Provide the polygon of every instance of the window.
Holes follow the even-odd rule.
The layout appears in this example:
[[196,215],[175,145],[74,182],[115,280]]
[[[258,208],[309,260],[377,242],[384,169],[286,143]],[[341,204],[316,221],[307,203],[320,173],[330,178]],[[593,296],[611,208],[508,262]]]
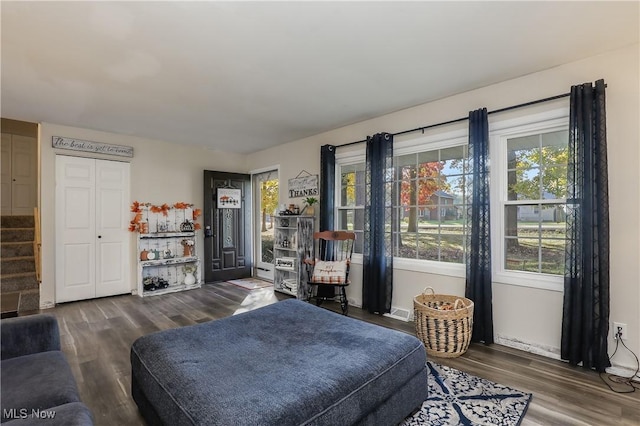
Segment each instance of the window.
[[337,198],[338,202],[337,213],[337,222],[338,229],[354,231],[356,234],[356,243],[354,247],[354,253],[363,253],[363,246],[364,238],[363,234],[364,224],[365,182],[365,163],[363,159],[357,158],[355,163],[339,165],[337,168],[339,176],[339,194]]
[[[566,205],[565,201],[568,152],[568,112],[564,109],[491,124],[491,144],[490,148],[492,256],[494,281],[559,290],[562,286],[566,237]],[[394,174],[393,205],[396,222],[391,224],[395,237],[394,257],[400,268],[464,277],[464,264],[466,260],[467,214],[469,193],[468,138],[466,130],[394,143]],[[346,154],[337,157],[337,223],[337,228],[355,231],[357,235],[356,253],[362,253],[363,243],[365,185],[365,155]]]
[[466,144],[437,149],[430,149],[414,153],[397,155],[394,159],[395,186],[395,216],[399,221],[393,227],[396,234],[394,256],[400,258],[426,260],[463,264],[465,259],[466,217],[465,193],[467,170],[467,149]]
[[[543,120],[531,124],[523,123],[492,132],[492,174],[491,178],[492,192],[492,220],[494,279],[505,282],[560,290],[563,272],[566,240],[566,205],[568,146],[568,118],[564,118]],[[532,273],[536,274],[532,285]]]

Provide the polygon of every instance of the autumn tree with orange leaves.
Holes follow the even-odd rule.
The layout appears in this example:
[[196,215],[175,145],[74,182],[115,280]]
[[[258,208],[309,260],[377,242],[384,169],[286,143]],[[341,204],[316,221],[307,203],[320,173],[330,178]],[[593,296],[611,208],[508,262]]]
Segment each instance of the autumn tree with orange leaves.
[[400,196],[402,205],[409,209],[408,232],[417,232],[418,224],[418,205],[427,205],[434,194],[439,190],[445,191],[449,190],[449,184],[443,178],[441,172],[444,166],[444,162],[431,162],[412,165],[402,166],[400,170],[401,178],[402,179]]

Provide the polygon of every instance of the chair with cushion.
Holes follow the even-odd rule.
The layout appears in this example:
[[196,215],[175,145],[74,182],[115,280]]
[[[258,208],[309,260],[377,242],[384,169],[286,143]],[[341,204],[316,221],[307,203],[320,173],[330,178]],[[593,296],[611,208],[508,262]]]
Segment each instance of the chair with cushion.
[[339,301],[343,315],[348,315],[348,304],[346,294],[346,288],[349,284],[349,270],[356,237],[354,232],[344,231],[322,231],[314,233],[314,246],[311,258],[305,259],[308,277],[309,294],[308,301],[315,300],[318,307],[323,301],[330,300]]

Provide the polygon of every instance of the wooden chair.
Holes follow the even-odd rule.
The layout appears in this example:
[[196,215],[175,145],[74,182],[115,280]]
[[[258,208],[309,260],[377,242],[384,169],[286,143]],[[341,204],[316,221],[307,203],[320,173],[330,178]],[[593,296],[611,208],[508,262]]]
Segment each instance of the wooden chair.
[[328,300],[339,301],[343,315],[348,315],[348,304],[346,294],[346,287],[350,284],[349,277],[350,264],[356,237],[355,233],[347,231],[322,231],[314,233],[313,251],[310,258],[304,260],[307,271],[309,290],[309,295],[307,301],[315,300],[318,307],[324,301]]

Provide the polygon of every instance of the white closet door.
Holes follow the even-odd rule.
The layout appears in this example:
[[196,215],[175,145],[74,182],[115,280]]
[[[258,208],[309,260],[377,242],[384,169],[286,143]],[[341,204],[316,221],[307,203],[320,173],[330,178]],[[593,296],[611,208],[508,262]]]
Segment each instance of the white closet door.
[[1,186],[0,190],[1,202],[1,215],[12,215],[12,206],[11,202],[12,198],[12,170],[11,143],[12,145],[11,135],[6,133],[1,133],[1,152],[0,156],[1,160],[1,164],[0,168],[1,174]]
[[1,211],[3,215],[33,215],[33,209],[36,205],[37,181],[37,139],[32,137],[2,133],[1,168]]
[[95,267],[96,251],[95,200],[95,160],[91,159],[65,156],[56,156],[56,219],[56,251],[55,255],[56,271],[56,302],[65,302],[96,297],[96,280]]
[[110,161],[96,160],[96,229],[97,237],[96,282],[96,297],[100,297],[126,293],[130,293],[131,289],[129,276],[130,238],[128,228],[129,216],[129,163]]
[[56,302],[65,302],[128,293],[132,290],[129,277],[130,236],[128,232],[128,212],[130,164],[121,162],[62,156],[56,156]]
[[12,199],[12,215],[33,215],[33,210],[36,205],[37,181],[37,138],[18,135],[12,135],[12,189],[11,193]]

